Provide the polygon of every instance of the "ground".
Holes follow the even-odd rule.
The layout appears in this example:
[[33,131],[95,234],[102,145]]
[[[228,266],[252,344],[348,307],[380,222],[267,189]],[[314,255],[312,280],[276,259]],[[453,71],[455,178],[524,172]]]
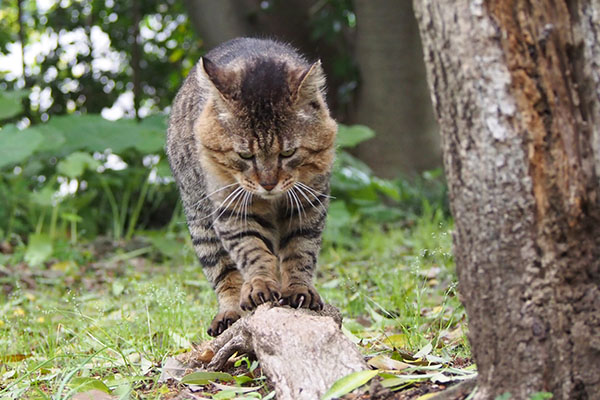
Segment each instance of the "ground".
[[[166,360],[191,349],[193,345],[209,339],[205,331],[216,309],[216,300],[196,261],[186,235],[148,234],[128,243],[100,240],[76,246],[64,243],[61,257],[33,268],[23,261],[24,248],[17,243],[4,243],[0,249],[0,397],[18,399],[67,399],[94,389],[112,395],[116,399],[181,399],[190,385],[174,381],[159,382],[161,368]],[[341,243],[326,237],[315,284],[323,298],[340,309],[344,318],[344,332],[358,345],[371,366],[380,373],[361,391],[346,395],[348,399],[413,399],[474,375],[465,334],[466,329],[465,314],[456,294],[456,281],[451,253],[451,223],[439,213],[427,212],[415,220],[392,225],[366,224],[360,226],[361,235],[350,235]],[[269,398],[272,392],[258,365],[244,356],[226,378],[194,387],[193,398]]]

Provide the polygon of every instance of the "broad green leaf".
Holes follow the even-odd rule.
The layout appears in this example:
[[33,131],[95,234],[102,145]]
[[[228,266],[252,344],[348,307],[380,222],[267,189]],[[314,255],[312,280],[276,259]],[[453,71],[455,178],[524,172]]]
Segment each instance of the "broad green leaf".
[[328,391],[323,395],[322,400],[328,400],[340,397],[348,393],[365,384],[380,372],[376,370],[365,370],[352,373],[336,381]]
[[372,138],[375,136],[375,132],[368,127],[361,125],[356,125],[348,126],[340,124],[338,128],[336,143],[339,147],[343,148],[354,147],[360,143]]
[[41,190],[31,192],[29,196],[30,200],[35,204],[45,207],[49,207],[53,205],[55,194],[55,190],[49,185],[45,185]]
[[25,255],[25,260],[29,265],[34,266],[38,265],[42,263],[48,259],[52,254],[53,250],[53,246],[52,241],[48,235],[42,234],[34,234],[29,236],[29,241]]
[[70,380],[69,385],[72,388],[77,392],[82,392],[91,390],[95,389],[101,391],[105,393],[110,393],[110,390],[103,381],[94,378],[88,377],[75,377]]
[[21,113],[22,111],[22,99],[29,94],[29,90],[17,90],[13,91],[0,92],[0,120],[1,120],[13,117]]
[[228,400],[237,397],[238,394],[239,393],[233,390],[224,390],[226,391],[221,391],[215,394],[212,398],[215,400]]
[[20,131],[15,125],[6,125],[0,132],[0,168],[10,165],[25,161],[30,156],[34,153],[43,140],[42,135],[38,132],[27,130]]
[[199,371],[187,375],[182,378],[181,383],[199,385],[205,385],[214,380],[233,381],[234,377],[227,373],[221,372]]
[[246,375],[240,375],[238,376],[234,376],[235,382],[238,385],[242,385],[249,382],[253,381],[254,379]]
[[401,200],[399,189],[393,182],[379,178],[375,177],[372,179],[372,183],[376,189],[388,196],[394,200],[399,201]]
[[41,134],[43,138],[42,142],[40,144],[36,150],[36,152],[54,152],[60,149],[61,151],[65,142],[65,138],[61,131],[58,130],[50,125],[46,123],[47,124],[40,124],[29,127],[24,131],[33,131]]
[[58,173],[71,178],[76,178],[81,176],[85,170],[90,170],[95,171],[101,164],[90,155],[90,154],[82,152],[74,152],[58,163],[57,168]]
[[75,222],[77,223],[82,221],[82,217],[76,214],[65,212],[60,214],[61,218],[62,218],[70,222]]
[[160,178],[172,178],[172,173],[170,167],[166,158],[164,158],[160,160],[156,166],[157,174]]
[[164,144],[165,133],[163,127],[165,123],[156,117],[145,123],[139,123],[133,120],[125,119],[114,121],[109,121],[96,114],[87,114],[85,115],[71,115],[54,117],[47,123],[47,127],[60,132],[66,140],[64,151],[86,150],[92,152],[103,152],[107,149],[111,149],[115,153],[119,154],[125,150],[133,148],[145,153],[162,151]]

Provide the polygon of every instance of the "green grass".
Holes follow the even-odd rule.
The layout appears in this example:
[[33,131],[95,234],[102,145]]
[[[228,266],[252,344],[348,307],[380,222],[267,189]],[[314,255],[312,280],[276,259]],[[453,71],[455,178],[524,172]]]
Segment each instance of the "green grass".
[[[4,288],[0,298],[0,398],[49,399],[67,399],[76,392],[92,388],[109,389],[117,398],[148,399],[164,399],[172,395],[174,388],[157,383],[160,365],[166,357],[189,350],[191,343],[207,340],[206,329],[216,310],[216,300],[192,253],[189,239],[165,238],[173,258],[164,258],[155,250],[112,253],[96,256],[92,247],[73,248],[62,243],[61,259],[36,268],[22,265],[23,249],[18,245],[14,254],[0,256],[0,282]],[[465,313],[457,298],[455,273],[451,252],[451,224],[442,214],[425,207],[424,213],[409,225],[360,225],[361,235],[352,238],[342,247],[326,241],[321,257],[316,285],[325,300],[340,308],[345,318],[344,327],[367,355],[385,354],[395,359],[410,360],[411,356],[425,348],[435,362],[451,367],[455,360],[470,356],[465,337]]]

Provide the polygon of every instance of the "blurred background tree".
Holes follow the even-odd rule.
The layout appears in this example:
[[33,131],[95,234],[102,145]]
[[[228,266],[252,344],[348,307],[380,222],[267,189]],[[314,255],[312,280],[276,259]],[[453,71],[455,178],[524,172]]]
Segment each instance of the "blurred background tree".
[[[410,2],[331,0],[233,0],[211,1],[177,0],[4,0],[0,10],[0,224],[0,241],[33,232],[42,240],[52,241],[62,231],[73,241],[77,234],[91,236],[109,234],[115,239],[130,239],[137,228],[172,227],[182,216],[162,148],[169,106],[184,78],[203,53],[222,42],[243,35],[274,37],[291,43],[312,59],[321,59],[328,75],[328,101],[338,122],[367,125],[340,128],[339,146],[347,150],[339,155],[332,185],[339,202],[333,202],[330,214],[336,217],[331,229],[344,229],[349,219],[367,216],[383,221],[405,216],[422,205],[421,195],[429,190],[431,200],[446,204],[439,172],[421,174],[440,165],[439,144],[425,82],[420,43]],[[419,179],[416,186],[398,178],[407,176]]]

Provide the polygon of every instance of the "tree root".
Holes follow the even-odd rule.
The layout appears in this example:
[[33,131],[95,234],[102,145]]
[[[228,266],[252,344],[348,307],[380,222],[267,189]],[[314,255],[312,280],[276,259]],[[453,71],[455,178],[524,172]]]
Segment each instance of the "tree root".
[[341,316],[338,310],[330,305],[326,305],[322,311],[316,312],[304,309],[294,309],[287,307],[274,307],[268,303],[260,306],[251,314],[240,319],[218,337],[180,358],[183,363],[189,366],[198,366],[208,370],[221,370],[233,354],[253,354],[259,360],[262,370],[275,388],[278,400],[320,398],[336,380],[352,372],[369,369],[357,348],[341,331]]

